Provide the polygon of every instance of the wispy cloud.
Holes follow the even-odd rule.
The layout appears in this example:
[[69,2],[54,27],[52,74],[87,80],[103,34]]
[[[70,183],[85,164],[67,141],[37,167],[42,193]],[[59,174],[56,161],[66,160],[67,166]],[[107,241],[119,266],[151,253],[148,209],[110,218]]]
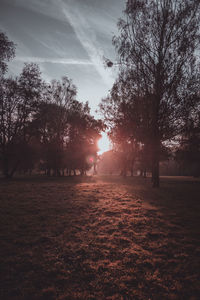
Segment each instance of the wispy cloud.
[[105,84],[110,87],[111,86],[113,82],[113,78],[111,74],[110,70],[104,68],[103,61],[104,52],[97,42],[94,30],[90,26],[86,19],[80,11],[79,7],[73,4],[72,6],[72,1],[67,1],[66,3],[61,0],[59,1],[62,7],[62,10],[67,20],[73,28],[76,35],[78,39],[86,51],[92,63],[102,78]]
[[[8,0],[15,5],[27,8],[28,9],[37,13],[43,14],[44,15],[58,20],[61,21],[63,16],[59,9],[58,10],[57,4],[55,0],[27,0],[18,0],[12,1],[14,0]],[[64,17],[63,20],[64,22]]]
[[17,44],[15,59],[9,63],[10,73],[19,74],[23,67],[24,62],[34,62],[39,64],[43,76],[45,80],[49,81],[53,78],[58,79],[66,74],[69,76],[78,87],[78,99],[82,101],[88,99],[93,112],[94,112],[100,99],[106,95],[113,84],[116,72],[114,68],[108,69],[104,69],[103,60],[104,55],[114,61],[115,55],[111,42],[112,35],[116,30],[116,25],[117,19],[120,15],[123,0],[56,0],[3,0],[6,4],[0,11],[0,24],[4,26],[9,38]]
[[93,65],[93,62],[86,60],[71,59],[59,58],[52,58],[54,59],[49,58],[33,57],[31,56],[27,57],[23,57],[17,56],[15,59],[16,61],[25,62],[45,63],[59,64],[70,65]]
[[[90,61],[80,59],[72,58],[73,54],[69,49],[71,57],[66,59],[48,58],[33,57],[29,58],[17,57],[18,61],[32,61],[44,63],[47,62],[52,63],[84,65],[93,65],[107,87],[110,88],[114,81],[111,69],[104,69],[103,58],[105,54],[105,44],[101,45],[96,35],[97,27],[101,32],[103,34],[111,36],[108,29],[111,26],[107,19],[101,28],[100,20],[103,21],[102,17],[97,17],[94,21],[94,14],[93,9],[89,9],[89,5],[81,1],[71,0],[57,0],[56,3],[52,0],[46,0],[42,1],[38,0],[32,0],[28,1],[24,0],[15,0],[16,5],[25,7],[32,11],[42,13],[50,17],[56,18],[65,23],[69,23],[73,29],[76,38],[84,49]],[[58,45],[54,42],[52,46],[50,38],[46,34],[44,41],[39,35],[38,39],[38,43],[49,49],[56,56],[60,57],[64,56],[60,52],[65,51],[62,49],[62,42]],[[81,47],[75,49],[77,53],[81,54]],[[68,32],[66,29],[66,41],[69,37]],[[55,31],[52,36],[52,40],[55,39]],[[32,38],[37,39],[37,34]],[[81,10],[84,6],[87,10]],[[30,30],[27,34],[31,35]],[[72,32],[70,38],[73,38]],[[73,41],[75,41],[74,37]]]

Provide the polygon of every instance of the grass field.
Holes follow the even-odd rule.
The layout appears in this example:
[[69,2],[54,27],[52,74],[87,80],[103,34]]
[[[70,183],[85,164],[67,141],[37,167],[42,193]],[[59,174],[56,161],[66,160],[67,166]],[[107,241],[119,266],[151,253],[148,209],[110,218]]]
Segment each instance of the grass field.
[[150,179],[132,178],[123,179],[116,177],[96,177],[86,177],[83,181],[78,177],[74,179],[64,178],[36,178],[16,179],[12,181],[0,180],[0,230],[1,240],[0,255],[1,277],[1,292],[0,299],[26,300],[37,299],[70,299],[148,299],[184,299],[191,300],[200,299],[200,181],[189,178],[162,178],[160,190],[151,189]]

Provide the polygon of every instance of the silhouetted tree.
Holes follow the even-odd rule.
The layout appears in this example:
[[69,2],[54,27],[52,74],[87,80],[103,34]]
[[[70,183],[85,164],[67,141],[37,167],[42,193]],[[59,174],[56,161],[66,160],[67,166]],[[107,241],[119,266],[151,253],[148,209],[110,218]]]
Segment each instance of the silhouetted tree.
[[24,155],[24,149],[28,149],[28,144],[33,134],[31,124],[33,117],[37,110],[40,99],[40,93],[42,85],[41,75],[38,66],[34,64],[26,64],[18,78],[5,78],[1,80],[1,91],[0,114],[0,122],[1,126],[0,137],[0,155],[3,172],[6,177],[12,177],[14,173],[23,161]]
[[121,65],[121,70],[127,70],[132,77],[132,83],[131,94],[136,96],[144,100],[144,107],[149,107],[150,117],[148,136],[150,137],[152,153],[151,154],[153,187],[159,187],[159,167],[161,143],[171,138],[178,133],[182,123],[182,119],[183,107],[189,109],[190,104],[189,100],[196,87],[197,77],[195,51],[199,45],[199,11],[200,5],[199,0],[167,0],[163,1],[157,0],[148,1],[140,0],[128,0],[126,4],[125,16],[124,20],[120,20],[118,24],[120,32],[119,37],[114,37],[113,41],[119,56],[119,62]]
[[110,137],[113,143],[115,150],[120,153],[117,154],[121,162],[122,170],[122,175],[126,175],[126,171],[130,171],[133,176],[133,168],[136,162],[138,167],[140,160],[140,166],[143,165],[142,169],[148,168],[144,166],[149,162],[150,151],[149,142],[150,138],[147,133],[149,129],[151,120],[150,117],[150,106],[144,106],[145,99],[138,96],[132,91],[133,84],[130,72],[121,72],[112,89],[110,94],[107,98],[103,99],[100,105],[100,108],[105,120],[110,128]]
[[41,154],[40,156],[46,171],[50,176],[51,170],[56,174],[59,175],[59,170],[62,166],[63,161],[64,141],[65,132],[67,124],[66,119],[66,109],[54,103],[48,103],[44,102],[40,103],[38,111],[34,118],[33,123],[36,129],[36,135],[38,139],[41,146]]
[[1,77],[6,73],[7,69],[7,62],[15,56],[15,46],[13,42],[9,40],[5,33],[4,33],[0,31],[0,79],[1,81]]
[[46,168],[46,173],[50,175],[53,171],[54,176],[64,174],[64,170],[66,170],[68,175],[75,174],[77,169],[82,174],[91,167],[91,161],[87,160],[90,155],[94,161],[97,153],[97,141],[100,136],[99,134],[103,127],[102,122],[94,119],[90,114],[88,103],[85,104],[81,103],[75,99],[76,93],[76,89],[71,80],[66,77],[62,79],[62,83],[58,81],[53,81],[52,84],[48,89],[48,101],[41,103],[38,111],[33,122],[39,135],[39,140],[42,146],[42,151],[41,156],[43,168]]
[[117,152],[113,150],[110,150],[105,152],[99,157],[98,164],[98,172],[101,174],[107,174],[111,175],[114,174],[118,174],[121,170],[120,160],[119,159],[118,154]]
[[97,143],[100,136],[100,132],[105,128],[101,120],[95,120],[90,114],[90,110],[87,103],[85,105],[78,102],[74,102],[74,106],[71,108],[70,115],[70,125],[68,149],[68,153],[71,153],[71,159],[69,160],[71,165],[73,163],[74,167],[79,170],[81,174],[84,174],[86,170],[88,170],[93,164],[95,170],[96,165],[98,148]]
[[14,44],[2,33],[0,33],[0,130],[0,166],[5,177],[12,177],[16,170],[27,172],[31,172],[36,164],[40,165],[47,174],[60,175],[64,175],[65,168],[68,175],[73,171],[75,175],[77,170],[83,175],[93,164],[95,170],[97,159],[97,142],[100,137],[100,133],[104,128],[102,121],[94,119],[90,114],[88,103],[83,104],[76,100],[77,90],[71,79],[66,76],[60,80],[54,80],[48,85],[42,80],[40,71],[38,66],[34,63],[26,64],[18,77],[14,78],[4,78],[7,68],[6,62],[14,56]]
[[178,163],[182,170],[184,176],[185,175],[192,175],[195,177],[199,177],[200,175],[200,113],[199,111],[196,118],[187,120],[187,126],[181,136],[180,144],[175,154],[175,159]]

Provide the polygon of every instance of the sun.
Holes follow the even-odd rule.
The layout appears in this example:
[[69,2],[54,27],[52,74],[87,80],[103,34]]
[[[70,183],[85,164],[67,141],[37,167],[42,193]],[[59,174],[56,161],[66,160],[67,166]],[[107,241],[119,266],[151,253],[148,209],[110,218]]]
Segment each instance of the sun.
[[100,155],[105,152],[111,149],[111,143],[106,132],[102,132],[101,135],[102,136],[98,141],[98,147],[99,149],[98,154],[100,154]]

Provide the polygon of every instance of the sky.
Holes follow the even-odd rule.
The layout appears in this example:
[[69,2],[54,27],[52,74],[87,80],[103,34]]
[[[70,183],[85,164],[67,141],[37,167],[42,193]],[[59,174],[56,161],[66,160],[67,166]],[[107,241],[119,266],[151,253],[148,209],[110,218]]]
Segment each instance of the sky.
[[91,113],[95,115],[95,111],[98,107],[100,100],[107,95],[113,84],[117,73],[116,68],[105,68],[103,62],[103,56],[114,61],[116,56],[115,50],[112,44],[112,36],[118,33],[117,24],[118,20],[122,15],[125,4],[125,0],[0,0],[0,30],[6,33],[10,40],[14,41],[17,46],[15,59],[9,63],[9,72],[13,75],[19,74],[23,67],[24,62],[34,62],[38,63],[42,72],[43,76],[46,81],[50,81],[53,79],[61,79],[62,76],[67,76],[72,79],[78,90],[78,100],[85,102],[88,101],[91,108]]

